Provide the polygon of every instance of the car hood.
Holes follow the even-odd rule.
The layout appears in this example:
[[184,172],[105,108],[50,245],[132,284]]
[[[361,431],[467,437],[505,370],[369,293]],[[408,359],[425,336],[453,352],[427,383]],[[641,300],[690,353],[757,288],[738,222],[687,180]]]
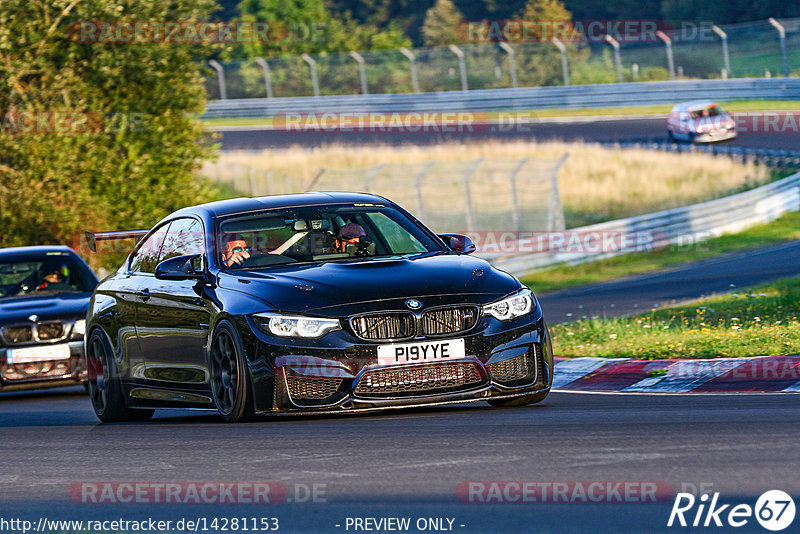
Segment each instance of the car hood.
[[288,312],[317,312],[322,315],[333,315],[393,307],[397,305],[386,301],[415,298],[422,300],[425,306],[462,302],[487,303],[511,293],[521,287],[517,280],[507,273],[495,269],[485,260],[464,255],[434,255],[424,257],[375,259],[359,261],[320,263],[272,268],[268,270],[224,272],[220,274],[220,286],[256,296],[270,303],[278,310]]
[[10,324],[17,321],[27,322],[31,315],[38,315],[40,321],[55,319],[73,319],[85,316],[88,309],[91,293],[79,292],[59,293],[13,297],[7,297],[0,299],[0,325]]

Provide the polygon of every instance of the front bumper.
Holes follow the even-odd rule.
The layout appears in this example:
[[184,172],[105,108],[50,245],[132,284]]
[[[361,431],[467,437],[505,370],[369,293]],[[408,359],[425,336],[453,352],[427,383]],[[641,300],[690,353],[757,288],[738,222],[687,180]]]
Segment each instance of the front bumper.
[[711,132],[699,133],[693,138],[696,143],[705,143],[722,141],[732,139],[737,137],[737,134],[735,130],[716,130]]
[[6,391],[55,387],[79,384],[86,380],[86,369],[83,340],[73,340],[62,343],[69,346],[70,352],[69,359],[23,363],[9,362],[8,351],[17,348],[29,348],[27,347],[14,347],[0,348],[0,391]]
[[377,347],[382,343],[361,341],[346,330],[334,332],[315,341],[278,339],[263,333],[248,319],[243,319],[243,338],[253,380],[256,400],[256,411],[260,413],[280,413],[357,412],[407,406],[441,405],[449,403],[512,398],[549,391],[552,381],[552,357],[541,312],[537,311],[531,315],[505,323],[484,316],[471,332],[451,337],[464,339],[466,358],[449,362],[395,366],[378,366]]

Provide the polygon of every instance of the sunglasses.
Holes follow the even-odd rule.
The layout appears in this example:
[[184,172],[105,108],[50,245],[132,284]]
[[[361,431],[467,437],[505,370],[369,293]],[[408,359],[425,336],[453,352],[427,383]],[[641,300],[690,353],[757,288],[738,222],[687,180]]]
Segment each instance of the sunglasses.
[[236,246],[238,247],[234,247],[231,251],[233,253],[238,253],[245,252],[249,253],[253,250],[252,249],[251,247],[246,247]]

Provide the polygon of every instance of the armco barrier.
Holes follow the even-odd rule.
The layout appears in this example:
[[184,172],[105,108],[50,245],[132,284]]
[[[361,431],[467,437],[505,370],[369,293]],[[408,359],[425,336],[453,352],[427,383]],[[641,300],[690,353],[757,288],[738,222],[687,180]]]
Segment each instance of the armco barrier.
[[318,97],[259,98],[214,101],[209,103],[204,118],[271,117],[283,112],[329,111],[333,112],[452,111],[513,111],[555,108],[576,108],[665,104],[697,99],[712,99],[718,101],[739,99],[800,100],[800,78],[747,78],[743,79],[698,80],[536,87],[419,93],[322,96]]
[[[742,230],[751,226],[772,221],[788,211],[800,211],[800,172],[793,175],[746,192],[694,205],[576,228],[569,230],[584,235],[610,233],[640,234],[649,232],[656,239],[651,243],[654,247],[695,242],[699,239],[708,238]],[[532,272],[559,264],[575,264],[613,256],[614,252],[583,252],[548,251],[504,256],[498,254],[482,254],[497,267],[518,276],[523,276]],[[508,249],[517,251],[521,248],[509,243]]]

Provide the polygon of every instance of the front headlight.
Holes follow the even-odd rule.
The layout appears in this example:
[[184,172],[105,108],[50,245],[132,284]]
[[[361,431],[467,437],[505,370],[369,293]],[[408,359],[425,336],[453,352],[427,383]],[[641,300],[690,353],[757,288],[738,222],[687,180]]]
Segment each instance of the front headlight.
[[85,319],[79,319],[74,323],[72,331],[73,335],[85,335],[86,322]]
[[483,306],[483,313],[494,317],[502,321],[505,321],[525,315],[534,310],[534,301],[532,293],[529,289],[524,289],[515,295],[493,303]]
[[255,323],[266,333],[277,336],[284,337],[318,338],[330,332],[341,328],[339,320],[335,319],[305,317],[301,316],[293,316],[270,313],[262,313],[253,316]]

